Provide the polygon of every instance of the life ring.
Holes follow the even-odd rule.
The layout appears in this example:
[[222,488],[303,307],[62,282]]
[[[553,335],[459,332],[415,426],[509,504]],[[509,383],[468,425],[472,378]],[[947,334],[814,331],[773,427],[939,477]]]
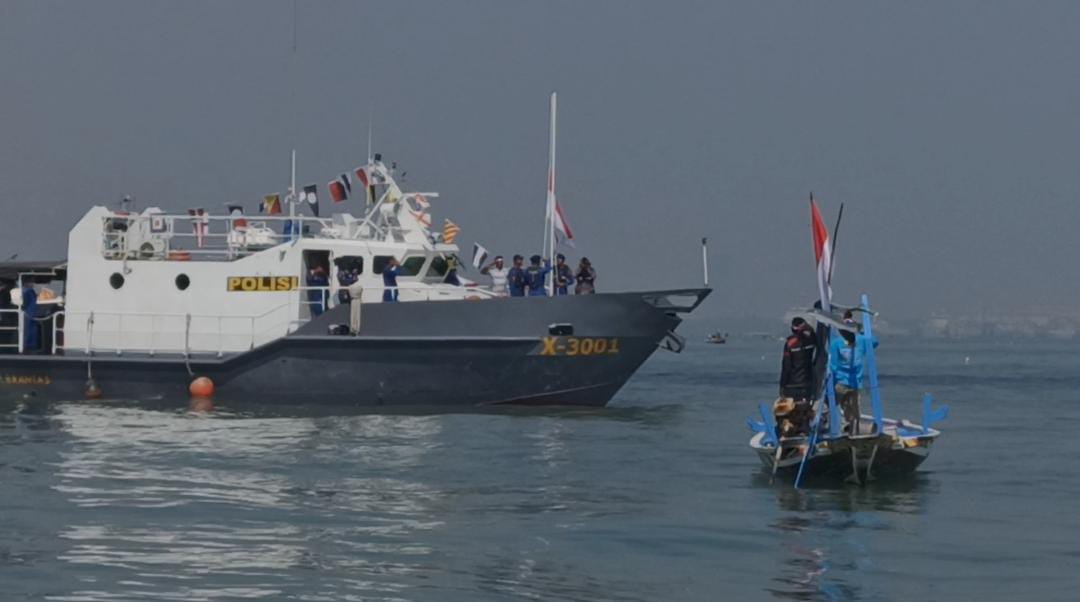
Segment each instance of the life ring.
[[169,252],[168,259],[172,261],[190,261],[191,255],[189,251],[183,250],[174,250]]

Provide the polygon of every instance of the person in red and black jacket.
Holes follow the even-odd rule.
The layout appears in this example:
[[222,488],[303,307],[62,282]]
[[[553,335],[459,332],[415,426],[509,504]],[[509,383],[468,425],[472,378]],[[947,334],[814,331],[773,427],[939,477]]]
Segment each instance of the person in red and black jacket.
[[791,321],[791,335],[785,340],[780,381],[780,397],[774,405],[774,413],[778,420],[778,425],[781,436],[791,436],[806,432],[812,415],[812,401],[814,397],[814,360],[816,349],[816,342],[813,330],[803,318],[797,317]]

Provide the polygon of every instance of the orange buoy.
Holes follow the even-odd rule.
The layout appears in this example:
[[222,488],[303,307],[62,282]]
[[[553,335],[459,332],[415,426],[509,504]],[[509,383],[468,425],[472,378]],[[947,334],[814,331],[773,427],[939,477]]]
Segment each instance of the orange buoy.
[[206,377],[201,376],[194,379],[189,386],[189,391],[192,396],[197,397],[208,398],[212,396],[214,392],[214,385],[212,380]]

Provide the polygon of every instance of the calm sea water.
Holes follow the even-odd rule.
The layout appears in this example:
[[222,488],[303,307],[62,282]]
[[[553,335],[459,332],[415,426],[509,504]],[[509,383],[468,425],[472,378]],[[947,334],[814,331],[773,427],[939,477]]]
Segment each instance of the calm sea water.
[[596,411],[521,411],[427,415],[336,415],[328,410],[284,411],[251,406],[204,415],[118,403],[5,406],[0,414],[0,600],[580,600],[897,600],[994,599],[1077,600],[1080,594],[1080,476],[1075,432],[1080,421],[1079,343],[934,343],[912,340],[884,341],[880,353],[888,414],[918,418],[920,393],[930,391],[953,408],[942,439],[916,477],[903,482],[799,491],[769,481],[748,449],[745,418],[774,393],[780,343],[742,339],[725,346],[691,345],[683,355],[657,354],[607,409]]

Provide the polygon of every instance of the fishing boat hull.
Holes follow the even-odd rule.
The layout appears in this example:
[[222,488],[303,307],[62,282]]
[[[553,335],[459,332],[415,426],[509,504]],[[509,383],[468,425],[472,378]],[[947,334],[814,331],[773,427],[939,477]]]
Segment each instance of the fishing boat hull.
[[570,297],[417,302],[363,305],[361,328],[357,336],[347,334],[348,306],[334,308],[289,335],[241,354],[154,355],[123,353],[0,356],[0,399],[84,400],[91,377],[106,399],[157,400],[182,403],[190,401],[189,385],[195,376],[206,376],[215,383],[214,402],[367,406],[450,406],[500,404],[604,406],[658,347],[671,338],[681,319],[665,300],[675,293],[695,298],[694,307],[709,293],[707,290],[607,294]]
[[[924,429],[918,425],[886,419],[882,435],[845,436],[820,441],[806,460],[801,482],[807,484],[849,483],[864,484],[872,481],[899,477],[913,473],[928,457],[932,446],[941,432],[934,429]],[[806,438],[786,438],[781,440],[779,458],[776,445],[764,442],[764,435],[760,433],[751,438],[750,446],[757,454],[765,470],[784,480],[795,481],[807,447]],[[864,416],[864,422],[871,419]]]

